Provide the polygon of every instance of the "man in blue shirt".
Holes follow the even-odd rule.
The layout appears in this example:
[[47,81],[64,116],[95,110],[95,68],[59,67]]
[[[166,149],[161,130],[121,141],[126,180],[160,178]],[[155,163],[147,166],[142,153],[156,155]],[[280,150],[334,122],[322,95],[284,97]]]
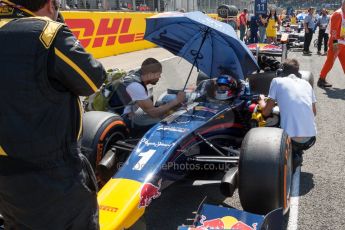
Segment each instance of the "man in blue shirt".
[[305,55],[311,55],[311,51],[309,50],[310,44],[312,40],[314,30],[315,26],[314,15],[313,16],[315,9],[312,7],[311,6],[308,10],[308,14],[305,18],[304,21],[305,37],[303,53]]
[[328,46],[328,42],[329,38],[328,33],[326,33],[326,30],[327,26],[329,23],[330,18],[325,8],[323,8],[321,12],[321,14],[318,18],[316,25],[316,27],[319,27],[318,44],[318,49],[317,54],[320,55],[321,55],[321,51],[322,41],[324,44],[324,51],[323,56],[327,55]]

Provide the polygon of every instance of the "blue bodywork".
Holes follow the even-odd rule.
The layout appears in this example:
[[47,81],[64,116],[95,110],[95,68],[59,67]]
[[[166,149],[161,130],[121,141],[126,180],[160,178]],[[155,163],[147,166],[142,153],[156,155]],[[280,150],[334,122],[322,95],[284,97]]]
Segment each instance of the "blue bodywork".
[[153,127],[143,136],[122,167],[112,178],[123,178],[130,179],[145,183],[150,182],[155,183],[160,179],[171,179],[175,180],[182,176],[186,173],[185,170],[180,170],[172,165],[187,163],[188,156],[184,150],[201,140],[196,137],[195,133],[199,133],[208,138],[218,134],[228,134],[234,136],[243,137],[245,133],[243,129],[244,125],[239,122],[235,110],[243,110],[244,101],[239,100],[231,105],[227,104],[219,104],[203,102],[197,102],[190,105],[185,109],[176,112]]
[[281,229],[283,222],[283,213],[282,209],[276,209],[269,213],[265,216],[251,213],[231,208],[222,207],[208,204],[203,204],[196,216],[193,226],[180,226],[178,230],[198,230],[218,229],[249,230],[272,229]]

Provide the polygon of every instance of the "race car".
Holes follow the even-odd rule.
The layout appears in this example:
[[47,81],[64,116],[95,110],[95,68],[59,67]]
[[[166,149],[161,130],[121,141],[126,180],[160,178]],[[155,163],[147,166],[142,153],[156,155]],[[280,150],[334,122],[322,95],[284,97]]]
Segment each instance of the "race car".
[[252,230],[259,229],[263,230],[274,229],[281,229],[282,224],[283,220],[282,209],[280,208],[272,211],[266,215],[260,215],[249,213],[244,211],[240,211],[236,209],[207,204],[202,204],[195,217],[192,225],[183,225],[178,228],[178,230],[201,230],[218,229],[241,230]]
[[288,22],[282,26],[281,27],[280,31],[277,32],[277,41],[280,42],[281,42],[282,37],[288,35],[287,47],[288,49],[293,48],[302,48],[304,44],[305,34],[304,35],[303,25],[300,23],[296,25],[292,25]]
[[[288,212],[292,174],[291,141],[279,126],[279,110],[275,109],[273,116],[265,119],[256,108],[257,94],[263,94],[267,95],[270,81],[276,76],[272,73],[261,73],[247,76],[246,90],[230,100],[224,101],[211,100],[206,94],[209,90],[202,87],[205,80],[201,82],[197,88],[189,93],[189,99],[186,107],[180,108],[154,126],[141,136],[131,132],[118,114],[108,112],[92,111],[84,113],[84,133],[82,141],[82,151],[88,158],[95,168],[101,187],[98,196],[101,229],[144,229],[142,217],[146,209],[154,200],[159,198],[166,187],[188,175],[190,167],[198,167],[202,170],[203,164],[227,165],[221,168],[224,175],[219,188],[226,197],[231,197],[237,188],[242,206],[244,211],[263,215],[281,207],[284,213]],[[169,90],[157,101],[162,104],[166,98],[171,96],[174,92]]]
[[271,118],[265,120],[255,108],[258,93],[265,93],[269,85],[265,88],[256,86],[258,77],[256,74],[247,78],[252,88],[250,93],[246,92],[227,102],[207,99],[199,87],[190,93],[188,106],[179,109],[147,131],[143,136],[139,137],[134,133],[130,133],[128,128],[119,115],[106,112],[92,111],[84,114],[84,135],[82,141],[83,152],[96,167],[98,177],[104,185],[98,195],[101,229],[127,229],[134,225],[142,216],[147,208],[155,199],[159,198],[165,188],[189,174],[188,167],[201,167],[205,164],[227,165],[221,185],[221,191],[228,197],[232,196],[237,187],[239,190],[240,200],[244,210],[258,214],[264,214],[281,207],[287,212],[289,204],[292,170],[291,143],[287,136],[279,126],[279,113],[275,113]]

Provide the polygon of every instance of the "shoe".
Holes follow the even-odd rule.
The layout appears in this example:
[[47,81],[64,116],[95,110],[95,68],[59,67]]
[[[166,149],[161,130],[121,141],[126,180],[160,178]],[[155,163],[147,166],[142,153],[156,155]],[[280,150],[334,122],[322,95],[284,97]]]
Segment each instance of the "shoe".
[[311,56],[311,53],[307,51],[303,51],[303,55],[306,56]]
[[332,87],[332,84],[329,83],[324,79],[319,78],[318,83],[317,81],[317,86],[323,88],[328,87]]
[[327,56],[327,52],[325,52],[320,56]]
[[321,52],[319,51],[316,52],[318,53],[316,54],[321,55]]

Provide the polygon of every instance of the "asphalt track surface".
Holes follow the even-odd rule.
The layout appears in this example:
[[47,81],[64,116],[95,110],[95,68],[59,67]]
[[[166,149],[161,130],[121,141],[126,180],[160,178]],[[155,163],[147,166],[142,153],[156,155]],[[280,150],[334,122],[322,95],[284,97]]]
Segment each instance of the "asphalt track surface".
[[[315,85],[326,57],[316,55],[316,51],[312,47],[313,56],[302,56],[300,52],[289,52],[288,57],[297,59],[300,63],[302,70],[308,70],[313,73],[315,83],[314,87],[317,99],[317,119],[318,132],[316,144],[309,150],[305,152],[303,165],[300,170],[300,175],[294,175],[295,189],[292,200],[292,206],[289,214],[285,218],[285,229],[345,230],[345,195],[344,191],[345,175],[344,165],[345,161],[344,141],[345,137],[345,76],[338,60],[329,74],[327,80],[333,84],[333,88],[321,89]],[[225,198],[219,191],[219,176],[211,172],[197,174],[198,181],[192,185],[191,179],[177,182],[162,192],[161,197],[153,202],[144,215],[148,230],[176,229],[179,224],[191,224],[191,221],[186,219],[195,217],[193,213],[206,195],[209,203],[228,205],[241,209],[237,193],[231,198]],[[182,87],[190,69],[190,65],[184,61],[159,48],[155,48],[107,58],[101,60],[107,68],[123,68],[127,70],[138,67],[143,60],[148,57],[154,57],[163,61],[163,74],[160,82],[154,91],[154,95],[159,95],[166,88],[172,88],[177,89]],[[194,71],[190,83],[194,84],[196,77],[196,71]],[[205,178],[214,180],[204,184]]]

